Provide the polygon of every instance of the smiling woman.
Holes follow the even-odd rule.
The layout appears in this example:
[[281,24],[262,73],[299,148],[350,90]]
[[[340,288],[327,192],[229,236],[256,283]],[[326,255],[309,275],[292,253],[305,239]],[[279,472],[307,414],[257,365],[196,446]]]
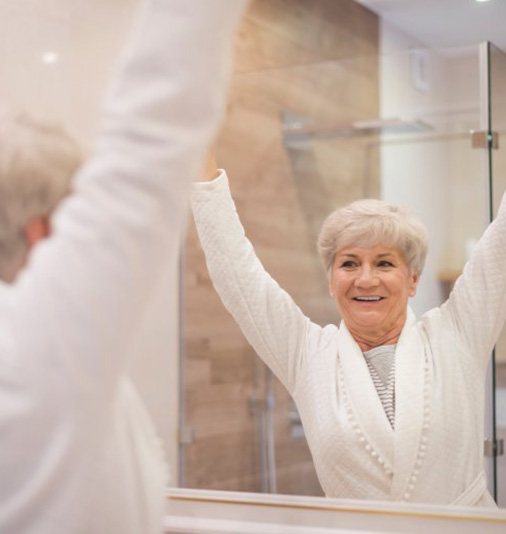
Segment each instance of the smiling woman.
[[[297,405],[320,482],[327,496],[447,504],[495,506],[486,486],[482,457],[485,371],[491,349],[505,320],[506,266],[506,209],[502,209],[481,240],[447,302],[416,320],[407,300],[415,294],[427,250],[426,230],[401,209],[375,200],[358,201],[332,213],[322,227],[318,246],[329,277],[329,287],[342,319],[340,325],[329,324],[323,327],[311,321],[263,268],[243,230],[229,192],[227,176],[210,161],[203,182],[194,185],[193,210],[211,278],[226,308],[234,317],[250,344],[286,387]],[[466,436],[458,449],[452,446],[455,435]]]

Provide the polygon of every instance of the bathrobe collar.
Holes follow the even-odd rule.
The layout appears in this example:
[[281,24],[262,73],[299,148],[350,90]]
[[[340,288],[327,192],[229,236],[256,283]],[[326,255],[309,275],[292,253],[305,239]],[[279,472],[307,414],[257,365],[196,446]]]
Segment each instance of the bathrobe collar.
[[425,361],[423,344],[415,324],[415,315],[408,306],[407,318],[396,347],[395,356],[395,431],[390,425],[374,385],[362,351],[342,321],[339,330],[339,355],[346,391],[352,413],[375,457],[383,459],[386,465],[394,466],[391,492],[393,499],[401,499],[406,492],[418,457],[424,419],[424,375]]

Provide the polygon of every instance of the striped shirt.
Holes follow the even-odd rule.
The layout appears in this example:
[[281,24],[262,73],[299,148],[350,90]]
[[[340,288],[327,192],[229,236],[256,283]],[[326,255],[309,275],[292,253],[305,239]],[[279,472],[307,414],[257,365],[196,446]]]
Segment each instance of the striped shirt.
[[374,385],[386,415],[393,429],[394,428],[395,410],[395,352],[396,344],[392,345],[383,345],[370,350],[363,353]]

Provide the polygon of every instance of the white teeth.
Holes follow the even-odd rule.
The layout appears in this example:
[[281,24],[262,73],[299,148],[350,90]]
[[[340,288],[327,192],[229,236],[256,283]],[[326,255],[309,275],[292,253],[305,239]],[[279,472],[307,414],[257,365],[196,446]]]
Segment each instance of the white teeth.
[[363,297],[354,297],[355,300],[364,301],[378,301],[382,299],[383,298],[378,296],[374,296],[368,297],[370,296],[365,296]]

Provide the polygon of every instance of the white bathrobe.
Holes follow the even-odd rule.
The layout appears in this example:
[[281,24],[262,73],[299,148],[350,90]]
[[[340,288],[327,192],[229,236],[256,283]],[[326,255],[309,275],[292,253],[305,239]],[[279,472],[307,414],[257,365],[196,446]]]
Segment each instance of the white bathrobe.
[[212,280],[222,300],[255,350],[287,388],[297,405],[320,482],[327,496],[348,498],[470,505],[495,505],[487,490],[483,467],[483,430],[485,373],[490,354],[505,319],[506,305],[506,210],[504,205],[480,241],[447,302],[425,314],[417,321],[410,309],[395,352],[395,431],[390,425],[376,391],[361,351],[344,324],[321,327],[306,317],[289,296],[264,270],[242,228],[229,192],[225,173],[214,181],[195,184],[192,196],[194,216]]
[[54,219],[54,235],[34,249],[29,265],[13,286],[0,284],[0,533],[5,534],[148,534],[162,531],[166,469],[153,427],[127,377],[137,330],[158,281],[178,255],[179,234],[184,223],[190,182],[198,176],[205,151],[215,132],[224,107],[224,90],[230,74],[230,52],[233,30],[245,4],[244,0],[151,0],[146,3],[131,44],[109,94],[95,154],[78,175],[75,194],[65,201]]

